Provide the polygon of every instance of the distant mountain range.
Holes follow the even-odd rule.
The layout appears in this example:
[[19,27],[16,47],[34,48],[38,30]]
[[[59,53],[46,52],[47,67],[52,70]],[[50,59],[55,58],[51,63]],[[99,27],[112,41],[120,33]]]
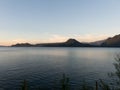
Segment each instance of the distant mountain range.
[[50,43],[36,44],[23,43],[12,45],[12,47],[120,47],[120,34],[118,35],[117,35],[113,37],[103,40],[93,42],[89,43],[82,43],[74,39],[70,39],[65,42],[57,43]]
[[57,43],[48,43],[38,44],[32,45],[34,44],[24,43],[12,45],[12,47],[92,47],[93,45],[82,43],[81,43],[74,39],[70,39],[65,42]]
[[8,47],[6,46],[0,45],[0,47]]

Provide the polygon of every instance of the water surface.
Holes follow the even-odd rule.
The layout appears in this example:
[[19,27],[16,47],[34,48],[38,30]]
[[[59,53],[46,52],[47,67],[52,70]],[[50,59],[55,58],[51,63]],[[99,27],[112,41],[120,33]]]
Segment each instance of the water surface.
[[29,47],[23,48],[9,47],[1,47],[0,50],[0,88],[4,88],[6,90],[14,90],[20,87],[22,81],[25,79],[28,81],[29,81],[29,85],[36,87],[53,87],[55,82],[59,82],[59,81],[61,78],[63,73],[64,73],[69,76],[71,85],[71,87],[76,87],[81,85],[84,80],[89,84],[93,85],[96,83],[93,81],[97,80],[102,79],[106,81],[110,81],[109,80],[107,73],[114,71],[113,61],[114,62],[115,61],[114,58],[116,53],[119,53],[120,49],[118,48],[56,48],[36,47]]

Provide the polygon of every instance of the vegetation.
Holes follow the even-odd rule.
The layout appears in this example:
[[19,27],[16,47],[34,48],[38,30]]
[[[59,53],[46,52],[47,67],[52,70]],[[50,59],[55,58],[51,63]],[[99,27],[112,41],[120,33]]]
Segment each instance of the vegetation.
[[[101,80],[99,80],[99,85],[97,81],[96,80],[95,86],[92,87],[91,85],[91,87],[89,86],[84,82],[82,86],[83,87],[79,86],[82,88],[76,89],[74,90],[120,90],[120,89],[110,89],[110,87],[105,83]],[[63,74],[63,77],[60,81],[60,87],[56,88],[57,87],[50,88],[52,89],[44,88],[36,88],[36,90],[72,90],[70,87],[69,78],[64,75],[66,74]],[[26,80],[25,81],[24,79],[23,84],[20,90],[29,90],[28,88],[28,84]],[[29,89],[31,90],[33,89]]]
[[26,79],[25,81],[24,79],[23,84],[21,87],[22,87],[22,90],[28,90],[28,87]]

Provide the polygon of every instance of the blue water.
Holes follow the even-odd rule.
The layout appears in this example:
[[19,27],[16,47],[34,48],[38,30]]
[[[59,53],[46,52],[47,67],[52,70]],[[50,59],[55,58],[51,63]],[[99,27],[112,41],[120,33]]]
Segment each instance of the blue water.
[[62,74],[64,73],[70,78],[70,82],[72,88],[77,87],[81,85],[84,80],[90,85],[94,85],[96,80],[102,79],[109,82],[109,78],[107,74],[114,71],[115,70],[113,65],[115,54],[120,52],[120,48],[60,48],[32,47],[25,48],[5,47],[1,47],[0,50],[0,89],[11,90],[15,90],[19,88],[23,80],[26,79],[31,87],[31,88],[44,87],[50,88],[54,86],[56,82],[57,84],[62,77]]

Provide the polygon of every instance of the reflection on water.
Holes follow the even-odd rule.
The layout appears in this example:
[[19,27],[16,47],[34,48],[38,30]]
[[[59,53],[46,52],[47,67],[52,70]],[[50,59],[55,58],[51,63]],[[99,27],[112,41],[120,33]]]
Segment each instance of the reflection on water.
[[37,47],[33,48],[12,48],[8,47],[10,48],[0,48],[0,88],[7,88],[7,90],[14,87],[18,87],[21,85],[19,85],[22,80],[27,79],[29,82],[29,84],[37,87],[38,86],[44,86],[51,87],[53,82],[59,80],[62,74],[65,73],[69,76],[71,80],[71,84],[73,87],[79,85],[80,85],[83,80],[87,80],[90,84],[94,84],[94,80],[102,79],[106,80],[110,80],[109,79],[107,75],[108,72],[114,71],[114,69],[113,65],[115,53],[118,53],[120,49],[118,48],[41,48]]

